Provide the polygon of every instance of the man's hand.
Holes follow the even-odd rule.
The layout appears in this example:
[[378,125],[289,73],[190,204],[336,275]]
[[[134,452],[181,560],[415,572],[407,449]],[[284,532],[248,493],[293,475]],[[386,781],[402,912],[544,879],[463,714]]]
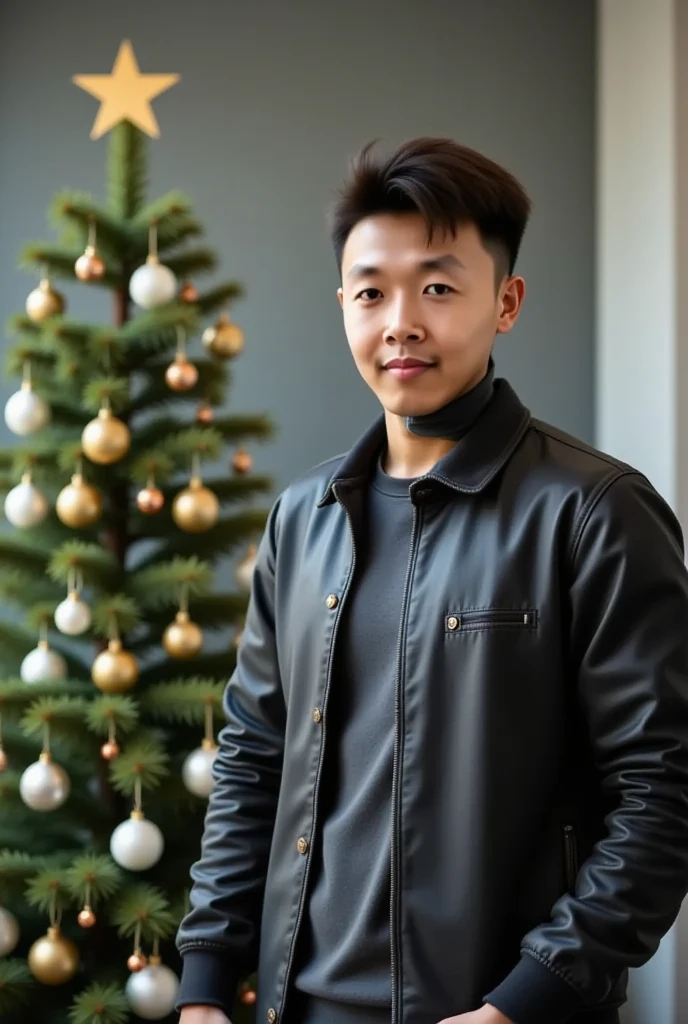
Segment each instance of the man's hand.
[[215,1007],[204,1005],[190,1005],[182,1008],[179,1024],[231,1024],[229,1018],[219,1009]]
[[484,1004],[479,1010],[444,1019],[438,1024],[515,1024],[511,1020],[490,1004]]

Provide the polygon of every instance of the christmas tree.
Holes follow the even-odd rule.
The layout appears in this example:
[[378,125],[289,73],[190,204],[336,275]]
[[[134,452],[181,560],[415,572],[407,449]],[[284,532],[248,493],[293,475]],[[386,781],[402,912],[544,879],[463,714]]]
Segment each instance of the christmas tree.
[[[0,724],[0,1017],[5,1024],[117,1024],[136,1019],[173,1021],[179,966],[173,940],[188,899],[190,865],[198,856],[225,685],[234,666],[256,549],[268,512],[253,503],[272,488],[270,479],[255,475],[244,441],[265,441],[273,432],[267,416],[223,415],[232,361],[243,350],[243,335],[225,308],[243,292],[235,281],[200,292],[191,281],[216,267],[215,253],[194,241],[204,234],[186,197],[178,192],[145,202],[147,137],[154,132],[140,114],[155,91],[136,91],[129,75],[128,94],[117,112],[104,94],[96,135],[109,131],[107,202],[74,192],[56,195],[51,214],[61,233],[58,243],[28,245],[22,262],[43,275],[20,316],[11,318],[8,372],[24,379],[5,407],[6,424],[20,438],[0,453],[0,474],[8,523],[0,535]],[[52,282],[63,277],[112,292],[114,322],[97,326],[79,320]],[[244,980],[235,1023],[252,1017],[252,979]],[[236,446],[230,470],[220,459],[228,444]],[[203,330],[201,356],[191,355],[193,336]],[[233,574],[226,569],[229,555],[240,558]]]

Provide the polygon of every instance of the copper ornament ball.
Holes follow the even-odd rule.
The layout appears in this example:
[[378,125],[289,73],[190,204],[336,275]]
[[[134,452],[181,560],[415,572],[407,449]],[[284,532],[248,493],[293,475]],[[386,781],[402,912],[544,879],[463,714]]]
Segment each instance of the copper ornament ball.
[[159,489],[153,486],[147,486],[137,493],[136,500],[137,506],[141,512],[148,515],[157,513],[163,508],[165,501],[163,492]]
[[190,281],[185,281],[181,286],[179,292],[179,299],[186,303],[192,304],[196,302],[198,298],[198,291],[194,284]]
[[127,968],[133,973],[137,973],[147,966],[147,960],[144,954],[138,951],[129,956],[127,963]]
[[199,407],[196,413],[196,420],[198,423],[206,425],[212,422],[214,417],[214,413],[212,407],[207,403],[203,403]]
[[235,454],[232,460],[232,467],[236,473],[243,474],[250,472],[253,467],[253,458],[245,449],[239,449]]
[[7,767],[8,761],[6,753],[2,747],[0,747],[0,772],[3,772]]
[[257,994],[255,990],[249,988],[244,990],[240,994],[240,1001],[245,1005],[255,1005],[257,998]]
[[79,914],[77,920],[79,925],[83,928],[87,929],[93,927],[96,922],[96,916],[91,907],[86,905]]
[[177,392],[183,392],[189,390],[194,387],[198,380],[198,370],[184,355],[179,354],[166,370],[165,379],[168,387]]
[[100,753],[103,759],[110,761],[117,757],[120,753],[120,749],[118,745],[115,741],[108,741],[102,745]]
[[75,264],[75,275],[81,281],[86,282],[99,280],[105,275],[105,265],[93,246],[87,246],[84,253],[78,258]]

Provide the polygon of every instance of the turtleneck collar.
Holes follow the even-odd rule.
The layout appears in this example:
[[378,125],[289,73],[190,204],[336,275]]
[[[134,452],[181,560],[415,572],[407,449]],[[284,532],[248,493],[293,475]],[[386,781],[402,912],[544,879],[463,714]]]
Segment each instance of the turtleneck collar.
[[494,374],[495,368],[493,358],[490,357],[487,373],[478,384],[471,389],[452,400],[437,411],[425,415],[404,417],[407,430],[415,435],[425,437],[444,438],[457,441],[466,435],[494,395]]

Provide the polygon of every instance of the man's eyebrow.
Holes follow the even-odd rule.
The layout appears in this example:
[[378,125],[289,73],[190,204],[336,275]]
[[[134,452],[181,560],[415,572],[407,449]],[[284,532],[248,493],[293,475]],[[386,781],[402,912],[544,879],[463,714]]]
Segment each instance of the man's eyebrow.
[[[423,260],[416,266],[418,271],[429,271],[466,270],[465,265],[454,254],[446,254]],[[364,277],[370,277],[378,275],[382,272],[380,268],[370,264],[356,263],[350,269],[347,274],[347,279],[358,279]]]

